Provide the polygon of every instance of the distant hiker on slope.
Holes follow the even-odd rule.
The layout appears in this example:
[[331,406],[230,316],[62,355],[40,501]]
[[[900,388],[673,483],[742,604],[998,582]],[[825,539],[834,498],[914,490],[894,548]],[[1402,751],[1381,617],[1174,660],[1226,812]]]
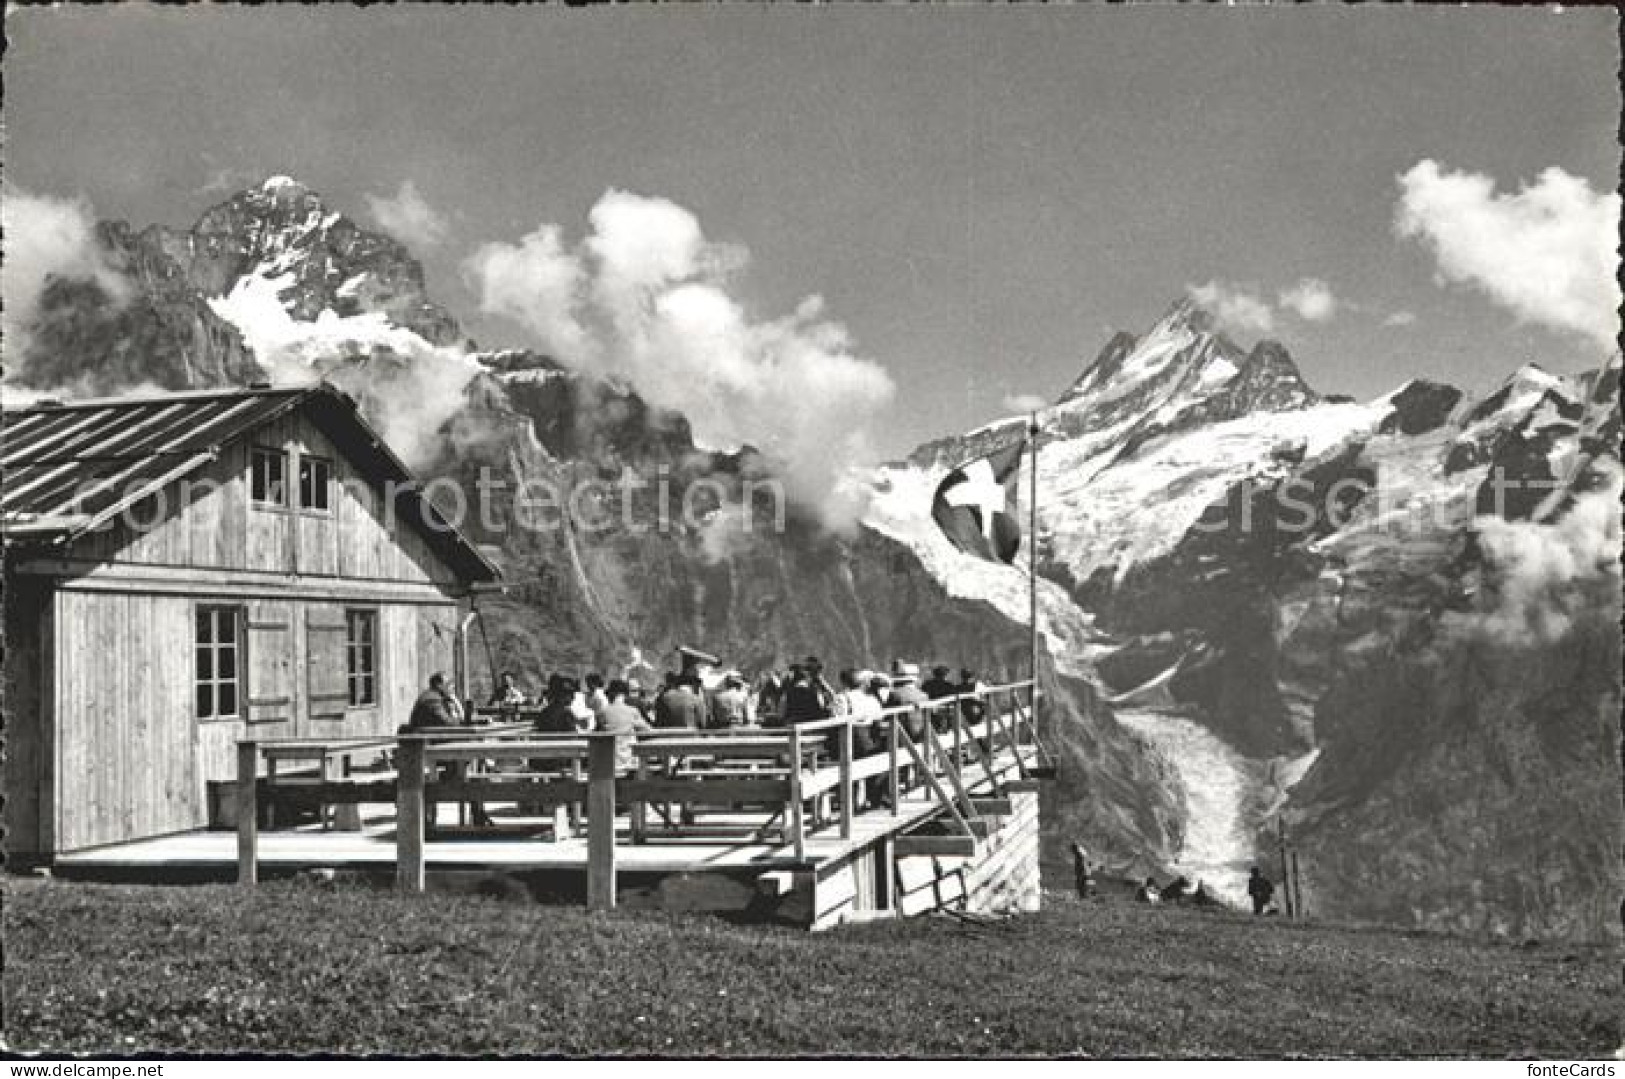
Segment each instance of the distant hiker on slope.
[[1148,876],[1142,885],[1140,885],[1135,894],[1136,901],[1151,904],[1158,904],[1161,900],[1161,893],[1153,877]]
[[1251,871],[1248,883],[1248,893],[1252,901],[1254,915],[1261,915],[1265,913],[1271,902],[1274,892],[1274,886],[1262,873],[1258,866],[1253,866]]
[[1093,897],[1096,889],[1085,848],[1079,842],[1072,842],[1071,847],[1073,859],[1075,886],[1079,899],[1087,899]]

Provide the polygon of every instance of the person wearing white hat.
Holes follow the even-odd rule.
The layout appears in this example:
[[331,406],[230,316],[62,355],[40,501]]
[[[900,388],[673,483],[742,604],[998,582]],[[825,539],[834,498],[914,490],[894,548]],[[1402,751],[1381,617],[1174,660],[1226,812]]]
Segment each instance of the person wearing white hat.
[[731,670],[723,674],[720,685],[710,696],[708,726],[713,729],[725,729],[744,726],[748,723],[747,700],[743,678],[739,672]]
[[[892,689],[887,703],[889,707],[929,705],[930,699],[919,686],[919,668],[917,664],[903,662],[899,660],[893,663]],[[911,740],[918,746],[923,744],[926,736],[927,712],[922,708],[917,708],[901,717],[901,725]]]

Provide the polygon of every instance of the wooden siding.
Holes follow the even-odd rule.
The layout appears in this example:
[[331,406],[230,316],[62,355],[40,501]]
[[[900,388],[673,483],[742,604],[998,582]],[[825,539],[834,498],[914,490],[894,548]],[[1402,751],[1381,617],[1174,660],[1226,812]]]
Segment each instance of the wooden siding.
[[[301,576],[432,583],[455,588],[458,579],[415,528],[399,523],[390,531],[385,493],[366,480],[315,425],[298,413],[272,422],[223,449],[220,458],[191,478],[166,487],[162,515],[156,502],[142,503],[109,529],[85,537],[73,545],[72,556],[114,563],[287,573]],[[290,452],[288,467],[290,506],[283,510],[252,505],[249,496],[248,470],[252,446],[280,448]],[[296,509],[298,466],[295,454],[313,454],[331,462],[330,511],[323,513]]]
[[5,707],[4,818],[7,852],[14,857],[34,855],[50,850],[48,826],[49,800],[45,793],[51,779],[45,751],[49,700],[46,670],[50,655],[51,595],[44,583],[6,575],[4,598],[4,697]]
[[238,738],[392,733],[406,718],[413,699],[433,669],[451,670],[458,613],[456,605],[373,604],[379,615],[379,704],[374,708],[340,709],[329,718],[312,719],[308,697],[310,657],[307,634],[312,617],[320,624],[343,623],[343,606],[268,598],[244,603],[245,627],[240,700],[252,719],[199,720],[194,717],[194,601],[191,597],[71,591],[57,593],[56,639],[62,659],[56,670],[55,714],[62,717],[55,752],[57,788],[55,851],[65,851],[202,827],[207,823],[206,781],[232,779]]
[[1009,816],[991,818],[995,825],[986,839],[978,841],[976,857],[914,856],[897,859],[897,908],[904,917],[947,907],[985,914],[1028,912],[1039,910],[1041,891],[1039,875],[1039,812],[1037,792],[1010,792],[1012,811]]

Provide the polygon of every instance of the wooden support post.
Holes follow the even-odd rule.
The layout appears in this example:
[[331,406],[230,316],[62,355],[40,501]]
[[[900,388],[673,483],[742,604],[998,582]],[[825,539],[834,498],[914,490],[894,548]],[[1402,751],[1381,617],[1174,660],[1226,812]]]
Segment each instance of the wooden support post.
[[611,734],[589,735],[588,800],[588,907],[592,910],[614,910],[617,898],[615,835],[616,816],[615,773],[615,736]]
[[992,790],[996,793],[1000,790],[998,777],[993,768],[991,758],[993,724],[988,720],[989,735],[987,741],[988,751],[984,751],[982,745],[964,729],[964,718],[962,713],[956,709],[953,715],[955,735],[956,760],[962,760],[961,751],[968,748],[970,753],[981,765]]
[[899,744],[899,723],[896,715],[888,716],[889,728],[888,746],[889,750],[889,786],[888,793],[892,816],[900,816]]
[[[646,839],[647,817],[647,803],[643,798],[637,798],[631,802],[629,809],[629,818],[632,843],[641,845]],[[640,782],[648,778],[647,761],[641,755],[636,757],[635,778]]]
[[967,820],[956,805],[953,797],[944,789],[935,773],[928,767],[924,755],[904,731],[903,736],[905,746],[920,768],[928,785],[953,819],[960,833],[968,835],[971,831]]
[[240,741],[237,746],[237,771],[235,795],[238,850],[238,884],[253,887],[257,882],[257,845],[258,823],[257,780],[258,744],[253,741]]
[[805,858],[805,824],[802,793],[802,752],[801,733],[799,727],[792,727],[790,734],[790,817],[794,855],[798,862]]
[[398,764],[396,817],[396,886],[402,891],[419,892],[425,888],[425,743],[421,738],[407,737],[400,740],[397,756]]
[[1299,854],[1295,847],[1289,853],[1290,863],[1291,885],[1296,915],[1300,919],[1306,916],[1306,912],[1301,887],[1301,881],[1299,865]]
[[[1010,749],[1016,762],[1018,776],[1023,779],[1027,778],[1028,772],[1025,761],[1020,751],[1019,741],[1015,727],[1013,717],[1007,715],[990,704],[987,710],[990,726],[1003,737],[1006,747]],[[999,750],[996,741],[993,748],[995,756]]]
[[852,834],[854,791],[852,776],[853,762],[853,733],[852,720],[849,715],[840,731],[840,834],[842,839],[850,839]]
[[[974,808],[969,793],[962,780],[958,760],[946,761],[943,772],[958,799],[965,817],[979,817]],[[934,729],[928,725],[925,732],[928,743],[934,750],[938,761],[943,762],[946,755],[946,751]]]

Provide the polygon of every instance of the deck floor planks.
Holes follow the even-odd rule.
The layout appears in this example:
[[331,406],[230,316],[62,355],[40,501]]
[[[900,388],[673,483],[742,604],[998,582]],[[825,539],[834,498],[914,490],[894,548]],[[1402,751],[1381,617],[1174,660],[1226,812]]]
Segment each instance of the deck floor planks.
[[[700,835],[668,836],[651,827],[647,843],[631,843],[628,817],[618,816],[616,858],[620,872],[677,873],[736,870],[806,869],[845,858],[887,836],[911,829],[942,812],[941,805],[919,788],[903,798],[899,815],[884,809],[863,810],[853,815],[851,838],[842,840],[836,820],[808,831],[804,845],[805,858],[798,862],[792,845],[777,841]],[[263,869],[343,868],[392,869],[396,856],[392,808],[372,807],[360,832],[324,832],[312,829],[260,833],[257,859]],[[586,837],[561,839],[466,834],[453,839],[435,839],[424,844],[428,870],[587,870]],[[214,869],[235,872],[237,855],[235,831],[194,831],[59,855],[55,863],[65,870],[111,870]],[[764,813],[703,812],[702,823],[733,826],[743,833],[767,821]],[[457,804],[440,803],[438,821],[443,828],[456,824]],[[544,819],[507,817],[493,805],[500,822],[546,828]],[[987,793],[986,779],[967,784],[972,794]]]

